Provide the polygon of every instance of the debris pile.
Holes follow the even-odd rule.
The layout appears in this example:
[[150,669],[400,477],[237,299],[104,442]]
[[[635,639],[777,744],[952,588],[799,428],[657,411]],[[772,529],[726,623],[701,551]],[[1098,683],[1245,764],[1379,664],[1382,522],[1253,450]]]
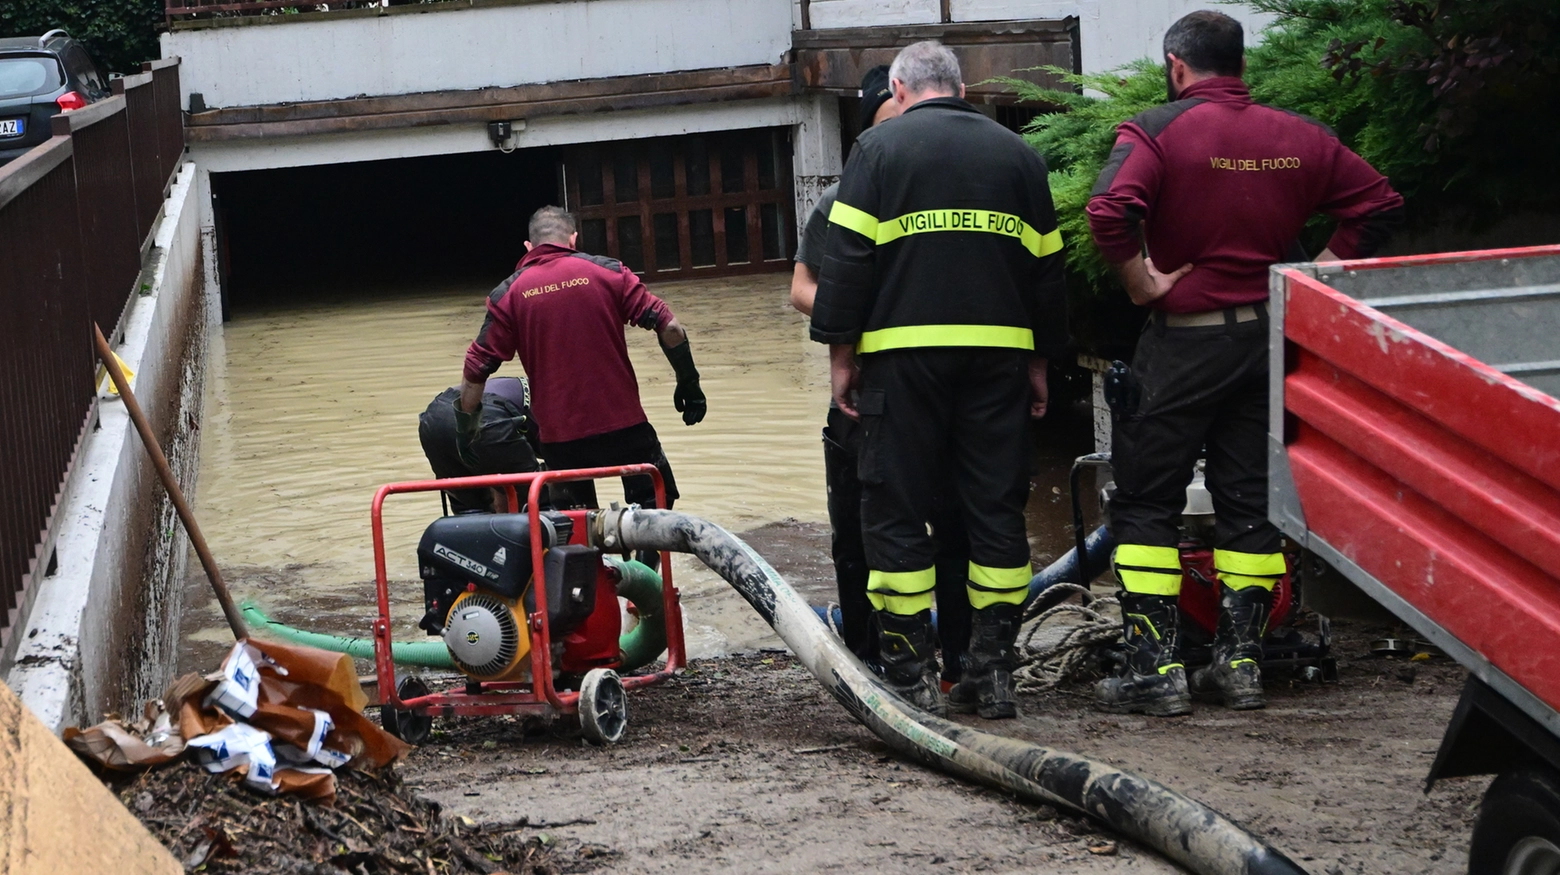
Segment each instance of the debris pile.
[[376,775],[345,768],[337,771],[334,804],[321,806],[292,795],[265,796],[232,774],[210,774],[191,762],[181,761],[135,775],[114,774],[109,788],[190,871],[263,875],[390,875],[394,873],[508,873],[512,875],[555,875],[562,871],[550,846],[541,837],[521,835],[525,823],[481,828],[441,815],[437,804],[415,798],[391,769]]

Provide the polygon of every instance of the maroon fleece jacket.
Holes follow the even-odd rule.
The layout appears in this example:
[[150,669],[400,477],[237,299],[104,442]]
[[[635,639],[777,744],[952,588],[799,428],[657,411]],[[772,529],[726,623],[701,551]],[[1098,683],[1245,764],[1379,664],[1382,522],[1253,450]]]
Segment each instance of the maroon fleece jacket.
[[649,292],[632,270],[613,259],[577,252],[565,246],[542,244],[526,254],[511,277],[492,291],[487,302],[488,317],[466,354],[463,377],[470,382],[482,382],[504,362],[517,354],[531,383],[533,409],[543,444],[566,442],[607,433],[647,422],[626,345],[624,327],[629,324],[656,331],[671,315],[664,301]]
[[1170,312],[1201,312],[1267,300],[1269,266],[1294,259],[1295,245],[1305,222],[1318,211],[1339,220],[1328,247],[1342,259],[1369,257],[1401,221],[1402,198],[1381,174],[1343,145],[1328,127],[1299,115],[1253,102],[1245,84],[1238,78],[1222,77],[1201,81],[1185,89],[1178,100],[1143,113],[1119,127],[1117,143],[1091,195],[1087,213],[1095,241],[1110,263],[1121,263],[1141,253],[1145,243],[1156,268],[1167,273],[1189,263],[1194,268],[1152,307]]

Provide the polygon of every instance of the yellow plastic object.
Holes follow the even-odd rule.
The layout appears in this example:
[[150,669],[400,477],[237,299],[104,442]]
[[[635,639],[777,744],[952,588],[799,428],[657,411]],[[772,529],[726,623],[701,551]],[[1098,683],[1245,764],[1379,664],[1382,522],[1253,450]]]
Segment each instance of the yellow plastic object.
[[[110,394],[116,396],[120,394],[118,388],[108,376],[106,368],[99,364],[96,369],[97,385],[97,391],[102,392],[106,384]],[[135,372],[115,353],[111,353],[123,372],[127,381],[133,380]]]
[[[496,662],[478,666],[471,665],[462,660],[459,653],[452,648],[451,655],[458,669],[467,676],[480,681],[524,680],[529,677],[530,663],[528,658],[531,646],[528,625],[523,605],[517,600],[508,599],[491,592],[478,590],[462,593],[450,607],[450,617],[455,616],[468,602],[479,603],[485,608],[493,611],[506,610],[516,635],[516,646],[511,654],[504,654]],[[505,626],[509,623],[501,620]]]

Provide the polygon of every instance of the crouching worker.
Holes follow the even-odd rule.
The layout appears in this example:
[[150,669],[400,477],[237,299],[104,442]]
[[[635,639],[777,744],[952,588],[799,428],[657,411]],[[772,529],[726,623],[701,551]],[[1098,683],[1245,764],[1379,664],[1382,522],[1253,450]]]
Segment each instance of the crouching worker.
[[[480,397],[482,408],[480,427],[462,451],[457,445],[457,419],[454,405],[461,391],[453,386],[436,396],[419,418],[419,440],[435,477],[440,479],[497,474],[526,473],[539,470],[540,431],[530,413],[530,390],[525,378],[496,377],[486,380]],[[507,510],[507,493],[503,490],[466,489],[444,491],[451,512],[457,514],[503,512]]]

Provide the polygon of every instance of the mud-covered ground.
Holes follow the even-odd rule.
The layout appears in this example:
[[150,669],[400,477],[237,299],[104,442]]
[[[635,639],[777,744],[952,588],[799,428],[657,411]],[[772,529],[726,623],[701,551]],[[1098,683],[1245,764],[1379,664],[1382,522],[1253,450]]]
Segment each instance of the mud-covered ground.
[[[604,749],[587,746],[569,726],[527,727],[508,717],[445,722],[402,768],[410,787],[479,823],[544,823],[562,861],[612,872],[1047,872],[1051,873],[1174,872],[1177,868],[1087,821],[1023,803],[901,760],[825,695],[807,672],[780,651],[695,662],[684,676],[630,696],[630,726],[622,743]],[[1390,630],[1338,622],[1335,643],[1341,678],[1335,685],[1274,680],[1267,710],[1240,714],[1200,705],[1191,717],[1163,720],[1105,715],[1091,710],[1086,684],[1022,698],[1021,719],[982,727],[1090,755],[1139,772],[1215,807],[1319,874],[1465,872],[1468,835],[1486,779],[1449,779],[1425,795],[1422,784],[1465,675],[1443,657],[1415,663],[1371,657],[1368,642]],[[824,534],[817,526],[770,526],[747,535],[762,554],[800,586],[813,590],[827,574]]]

